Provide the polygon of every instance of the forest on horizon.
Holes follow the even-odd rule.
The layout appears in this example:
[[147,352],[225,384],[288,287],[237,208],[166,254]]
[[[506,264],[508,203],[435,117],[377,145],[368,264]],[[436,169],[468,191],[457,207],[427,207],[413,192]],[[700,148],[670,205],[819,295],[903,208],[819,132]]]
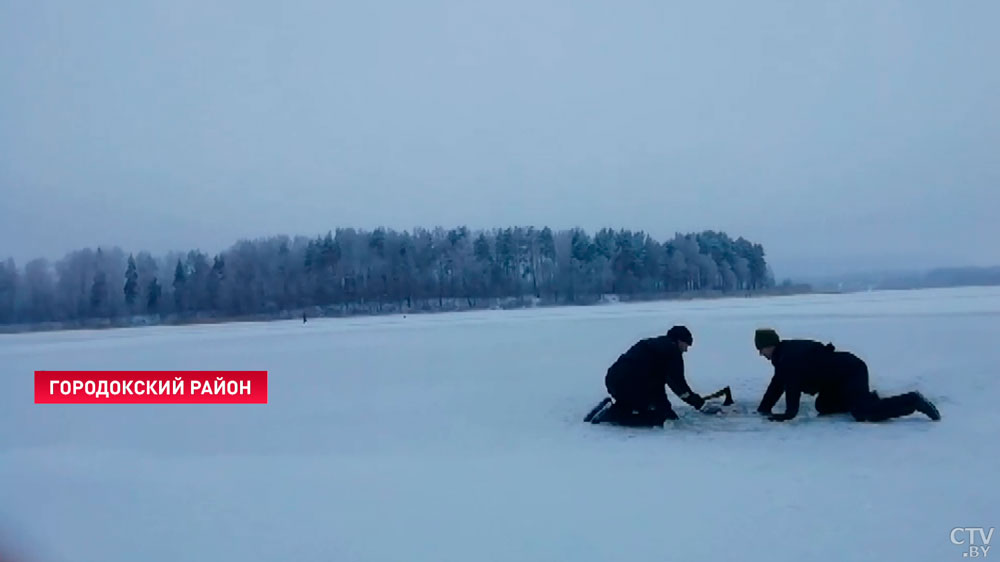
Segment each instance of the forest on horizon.
[[152,315],[238,317],[317,307],[348,310],[361,306],[371,311],[444,309],[449,306],[478,308],[495,299],[532,297],[544,303],[563,304],[591,302],[603,295],[664,295],[695,291],[748,292],[773,287],[774,281],[762,245],[714,231],[680,234],[662,242],[641,231],[604,228],[592,234],[580,228],[556,231],[549,228],[513,227],[474,231],[464,227],[404,230],[338,228],[318,236],[279,236],[241,240],[214,256],[198,250],[171,252],[158,257],[144,251],[128,253],[118,247],[75,250],[54,263],[39,257],[19,268],[11,258],[0,263],[0,324],[59,322]]

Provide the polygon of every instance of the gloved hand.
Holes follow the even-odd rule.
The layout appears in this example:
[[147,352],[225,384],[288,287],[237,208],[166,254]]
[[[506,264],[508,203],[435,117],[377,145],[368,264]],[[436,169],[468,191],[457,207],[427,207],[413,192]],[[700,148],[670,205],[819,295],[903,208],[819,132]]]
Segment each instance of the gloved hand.
[[689,399],[689,403],[696,409],[701,410],[705,403],[705,399],[698,394],[692,393]]

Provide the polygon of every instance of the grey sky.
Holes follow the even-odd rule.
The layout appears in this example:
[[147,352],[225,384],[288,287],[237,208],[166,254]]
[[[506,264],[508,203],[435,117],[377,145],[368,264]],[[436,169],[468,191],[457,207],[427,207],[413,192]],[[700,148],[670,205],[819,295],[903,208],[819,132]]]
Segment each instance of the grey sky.
[[201,248],[216,252],[239,238],[281,233],[315,235],[339,226],[372,227],[545,225],[644,229],[661,239],[679,231],[718,229],[762,242],[778,275],[841,267],[1000,263],[1000,157],[1000,34],[997,2],[598,2],[265,2],[253,1],[92,2],[0,0],[0,256],[58,258],[69,249],[117,244],[127,251]]

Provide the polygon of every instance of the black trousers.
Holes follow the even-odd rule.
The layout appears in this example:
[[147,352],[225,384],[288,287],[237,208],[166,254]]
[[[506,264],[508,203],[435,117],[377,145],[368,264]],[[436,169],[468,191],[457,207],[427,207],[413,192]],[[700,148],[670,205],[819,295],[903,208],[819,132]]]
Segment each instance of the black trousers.
[[679,419],[662,388],[650,388],[638,377],[630,377],[629,373],[615,369],[609,371],[605,379],[606,387],[614,402],[603,419],[609,422],[623,425],[641,427],[663,426],[667,419]]
[[832,366],[837,374],[838,384],[820,391],[817,395],[815,406],[819,415],[849,413],[858,421],[876,422],[904,416],[914,413],[919,402],[919,396],[914,392],[883,398],[870,390],[868,369],[864,361],[848,352],[835,352]]

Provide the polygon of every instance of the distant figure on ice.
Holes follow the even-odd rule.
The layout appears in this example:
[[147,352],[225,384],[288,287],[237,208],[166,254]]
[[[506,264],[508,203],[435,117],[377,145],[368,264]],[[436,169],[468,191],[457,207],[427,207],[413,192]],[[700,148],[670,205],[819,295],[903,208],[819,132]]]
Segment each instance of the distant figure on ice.
[[642,339],[620,356],[608,369],[605,379],[606,388],[613,400],[610,407],[598,411],[591,423],[611,423],[630,426],[662,427],[666,421],[679,419],[666,395],[665,385],[688,404],[700,410],[706,401],[691,389],[685,379],[683,355],[693,343],[692,333],[685,326],[674,326],[664,335]]
[[[816,395],[815,406],[819,415],[849,413],[858,421],[877,422],[921,412],[936,421],[941,418],[937,408],[918,391],[884,398],[869,389],[869,375],[866,363],[854,354],[844,351],[837,351],[832,343],[824,344],[810,340],[781,340],[776,332],[770,329],[758,329],[755,333],[755,346],[759,353],[774,365],[774,374],[756,411],[772,421],[783,421],[795,418],[798,413],[801,393]],[[771,410],[784,392],[787,408],[784,414],[772,414]]]

